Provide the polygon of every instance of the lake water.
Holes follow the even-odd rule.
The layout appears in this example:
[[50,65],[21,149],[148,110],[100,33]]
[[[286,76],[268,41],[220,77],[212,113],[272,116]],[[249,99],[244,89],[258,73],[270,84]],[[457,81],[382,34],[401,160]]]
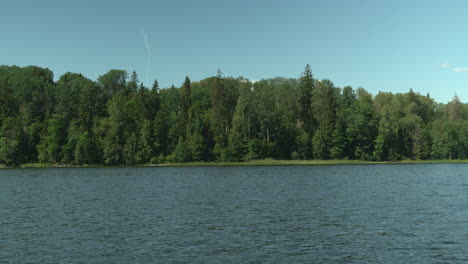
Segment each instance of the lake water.
[[468,165],[456,164],[435,165],[370,165],[304,166],[218,167],[45,169],[0,169],[0,263],[353,263],[455,263],[468,261]]

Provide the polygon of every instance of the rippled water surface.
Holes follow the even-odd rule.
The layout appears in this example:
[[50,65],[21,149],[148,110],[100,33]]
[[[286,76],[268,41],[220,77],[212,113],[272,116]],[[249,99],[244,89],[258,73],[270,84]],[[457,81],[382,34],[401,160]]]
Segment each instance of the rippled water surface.
[[353,263],[455,263],[468,261],[468,165],[445,164],[441,165],[379,165],[220,167],[140,168],[29,169],[0,169],[0,263]]

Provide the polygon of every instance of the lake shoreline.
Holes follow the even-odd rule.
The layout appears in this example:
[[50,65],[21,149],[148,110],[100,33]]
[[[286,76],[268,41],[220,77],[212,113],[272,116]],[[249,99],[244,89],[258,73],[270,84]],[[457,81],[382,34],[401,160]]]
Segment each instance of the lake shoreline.
[[242,162],[194,162],[172,163],[150,164],[124,165],[107,165],[101,164],[83,165],[61,164],[30,163],[17,166],[12,166],[0,165],[0,169],[19,168],[89,168],[136,167],[176,167],[199,166],[276,166],[283,166],[304,165],[308,166],[312,165],[368,165],[391,164],[459,164],[468,163],[468,160],[412,160],[390,161],[373,161],[351,160],[280,160],[267,159],[263,160],[258,160]]

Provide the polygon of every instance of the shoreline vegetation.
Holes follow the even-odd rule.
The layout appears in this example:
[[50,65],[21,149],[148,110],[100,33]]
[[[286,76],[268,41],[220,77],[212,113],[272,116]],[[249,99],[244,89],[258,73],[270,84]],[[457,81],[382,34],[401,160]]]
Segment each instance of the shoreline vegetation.
[[111,166],[103,164],[86,164],[82,165],[66,164],[34,163],[29,163],[16,166],[7,166],[0,163],[0,169],[31,168],[102,168],[125,167],[143,168],[148,167],[179,167],[202,166],[220,166],[218,167],[227,166],[287,166],[302,165],[306,166],[323,165],[371,165],[406,164],[468,164],[468,159],[462,160],[447,159],[443,160],[410,160],[388,161],[375,161],[353,160],[283,160],[265,159],[263,160],[256,160],[240,162],[228,162],[202,161],[190,162],[172,163],[150,164],[124,165],[117,165]]
[[135,71],[129,76],[125,70],[111,70],[94,81],[78,73],[65,73],[55,81],[53,72],[45,68],[35,67],[0,66],[0,164],[5,167],[72,167],[87,164],[103,164],[98,166],[142,166],[138,164],[158,164],[157,166],[203,166],[286,165],[429,163],[457,163],[468,158],[468,104],[462,103],[456,95],[452,101],[445,104],[436,102],[429,94],[423,95],[410,90],[406,93],[380,92],[374,96],[363,88],[337,87],[329,80],[314,79],[311,68],[308,64],[298,78],[274,78],[251,81],[242,77],[224,77],[219,69],[216,75],[193,83],[187,76],[181,86],[160,89],[156,79],[150,89],[141,83]]

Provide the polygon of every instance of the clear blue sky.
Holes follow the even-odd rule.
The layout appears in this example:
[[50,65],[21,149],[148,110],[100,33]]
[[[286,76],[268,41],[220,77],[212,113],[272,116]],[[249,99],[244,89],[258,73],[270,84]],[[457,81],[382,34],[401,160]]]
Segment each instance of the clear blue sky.
[[375,95],[378,91],[407,92],[410,88],[423,94],[428,93],[438,101],[448,102],[456,93],[464,102],[468,102],[468,46],[467,21],[468,1],[331,0],[317,1],[210,0],[186,1],[72,1],[68,0],[32,1],[3,1],[0,10],[0,64],[25,66],[36,65],[49,68],[54,71],[56,78],[68,71],[81,73],[92,79],[114,68],[137,72],[146,85],[157,78],[161,86],[181,85],[186,75],[195,81],[214,75],[219,67],[226,76],[243,76],[252,80],[278,76],[298,78],[307,63],[311,64],[314,76],[320,79],[329,79],[339,86],[364,87]]

